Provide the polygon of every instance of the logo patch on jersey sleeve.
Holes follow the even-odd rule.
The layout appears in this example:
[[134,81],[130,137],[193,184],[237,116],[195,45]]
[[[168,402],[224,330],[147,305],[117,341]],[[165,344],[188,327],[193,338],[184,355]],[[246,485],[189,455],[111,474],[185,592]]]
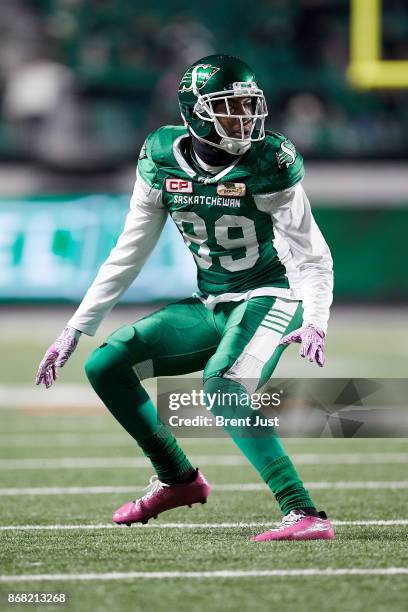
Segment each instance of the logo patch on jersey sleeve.
[[217,184],[217,194],[221,196],[240,197],[245,196],[246,192],[246,187],[245,183],[225,182],[227,183]]
[[175,178],[169,178],[165,180],[165,191],[172,193],[193,193],[193,189],[192,182],[187,180]]
[[147,158],[147,149],[146,151],[147,146],[147,142],[145,141],[142,146],[140,151],[138,159],[141,160]]
[[287,139],[281,143],[280,148],[278,152],[276,152],[276,156],[278,167],[281,169],[287,168],[295,162],[296,158],[296,151],[295,147],[292,142]]

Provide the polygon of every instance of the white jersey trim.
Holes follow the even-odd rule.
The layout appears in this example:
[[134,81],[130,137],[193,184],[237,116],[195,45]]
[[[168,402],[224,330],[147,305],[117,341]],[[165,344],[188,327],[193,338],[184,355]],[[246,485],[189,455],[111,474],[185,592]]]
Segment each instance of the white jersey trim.
[[202,296],[197,292],[192,295],[199,299],[209,310],[213,310],[217,304],[232,301],[239,301],[248,300],[252,298],[264,296],[270,296],[284,298],[290,300],[295,300],[299,301],[301,299],[299,294],[291,288],[272,287],[260,287],[240,293],[233,293],[233,292],[221,294],[216,296],[210,295],[207,297]]

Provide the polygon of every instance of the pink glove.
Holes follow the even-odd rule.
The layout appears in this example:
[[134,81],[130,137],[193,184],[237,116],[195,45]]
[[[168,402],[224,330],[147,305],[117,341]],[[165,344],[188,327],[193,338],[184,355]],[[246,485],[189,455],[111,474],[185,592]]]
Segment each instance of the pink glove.
[[40,386],[41,382],[47,388],[49,388],[57,378],[56,368],[63,367],[77,346],[81,332],[71,327],[66,327],[57,339],[47,350],[44,357],[39,366],[36,377],[36,384]]
[[324,339],[325,335],[323,331],[311,324],[295,330],[280,339],[279,345],[286,346],[293,342],[301,343],[299,353],[302,358],[307,357],[310,362],[316,361],[316,363],[322,368],[325,362],[324,347]]

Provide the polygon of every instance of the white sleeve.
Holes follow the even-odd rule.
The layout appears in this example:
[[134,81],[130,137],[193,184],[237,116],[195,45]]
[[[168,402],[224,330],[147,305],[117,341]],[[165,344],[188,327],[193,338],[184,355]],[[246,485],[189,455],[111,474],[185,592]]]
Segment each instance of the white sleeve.
[[330,308],[333,298],[333,263],[330,251],[313,217],[309,201],[300,182],[290,188],[270,195],[270,212],[274,226],[279,234],[287,241],[292,255],[292,262],[299,272],[300,284],[300,294],[302,298],[304,311],[303,324],[314,324],[326,333],[327,329]]
[[127,216],[124,227],[116,245],[100,268],[95,279],[89,288],[77,310],[67,324],[72,327],[88,335],[94,335],[103,318],[107,315],[136,277],[156,244],[167,219],[167,211],[161,205],[161,190],[150,188],[138,174],[130,204],[130,210]]

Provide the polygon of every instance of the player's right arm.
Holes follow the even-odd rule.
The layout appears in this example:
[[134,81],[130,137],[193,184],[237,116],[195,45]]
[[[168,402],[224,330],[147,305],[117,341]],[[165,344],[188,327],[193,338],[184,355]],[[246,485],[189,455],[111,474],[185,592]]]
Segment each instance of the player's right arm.
[[150,188],[138,172],[136,183],[130,204],[130,210],[127,216],[123,230],[115,246],[106,260],[102,265],[95,279],[85,295],[79,307],[68,322],[69,326],[93,337],[103,319],[110,311],[124,292],[136,278],[157,242],[165,223],[167,216],[167,211],[161,205],[161,190]]
[[123,231],[119,237],[117,243],[99,270],[97,275],[78,308],[59,337],[49,348],[39,366],[36,378],[36,384],[44,384],[48,389],[56,379],[56,369],[63,366],[75,349],[81,334],[94,335],[99,325],[137,276],[157,242],[167,218],[167,211],[162,207],[160,190],[149,186],[138,171],[135,185]]

